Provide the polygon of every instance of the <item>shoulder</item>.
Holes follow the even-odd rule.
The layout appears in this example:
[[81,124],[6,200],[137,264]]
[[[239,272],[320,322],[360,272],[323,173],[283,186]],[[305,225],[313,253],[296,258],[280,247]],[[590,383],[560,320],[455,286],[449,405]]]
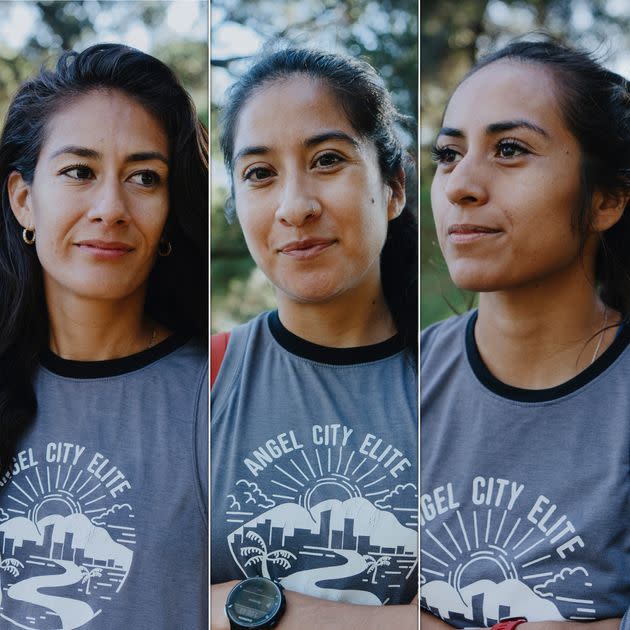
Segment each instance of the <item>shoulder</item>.
[[420,346],[421,362],[423,366],[427,361],[445,352],[449,354],[462,352],[465,346],[466,329],[471,319],[476,317],[476,311],[471,311],[436,323],[423,330],[421,334]]

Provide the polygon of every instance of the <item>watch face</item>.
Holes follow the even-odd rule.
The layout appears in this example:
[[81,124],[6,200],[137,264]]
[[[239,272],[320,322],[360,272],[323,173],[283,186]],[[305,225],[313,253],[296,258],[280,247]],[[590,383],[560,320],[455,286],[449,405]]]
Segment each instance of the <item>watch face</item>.
[[226,612],[231,620],[244,627],[258,628],[274,620],[282,604],[282,593],[279,587],[269,579],[260,577],[255,577],[244,580],[235,586],[229,595],[226,605]]

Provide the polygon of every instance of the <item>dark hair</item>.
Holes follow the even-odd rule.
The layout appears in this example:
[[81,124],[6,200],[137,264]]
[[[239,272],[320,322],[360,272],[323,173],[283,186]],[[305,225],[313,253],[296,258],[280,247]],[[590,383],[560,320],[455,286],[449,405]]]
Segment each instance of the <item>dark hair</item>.
[[[607,194],[618,195],[630,192],[630,92],[627,80],[604,67],[590,55],[554,41],[520,41],[482,58],[467,75],[467,77],[494,62],[501,60],[515,60],[542,65],[550,71],[555,79],[557,97],[568,128],[578,141],[582,153],[580,202],[573,221],[583,244],[591,221],[590,211],[593,195],[597,191]],[[600,235],[600,244],[595,263],[595,276],[601,298],[609,307],[618,311],[626,318],[630,312],[630,203],[627,203],[620,221]]]
[[[220,141],[227,169],[231,174],[235,134],[239,116],[243,107],[261,86],[297,73],[320,80],[332,90],[353,128],[364,138],[373,142],[376,148],[381,172],[385,182],[392,182],[403,168],[406,175],[407,203],[399,216],[389,222],[386,241],[381,254],[381,272],[384,295],[399,333],[403,338],[406,346],[415,354],[417,350],[418,317],[417,304],[418,282],[417,271],[418,249],[417,219],[413,209],[415,203],[414,168],[411,160],[403,148],[396,131],[396,123],[405,120],[396,110],[382,81],[372,66],[366,62],[335,54],[314,50],[289,48],[263,54],[254,64],[230,89],[226,106],[223,110]],[[234,212],[233,201],[229,200],[225,211],[229,219]]]
[[144,106],[164,128],[169,142],[169,211],[165,233],[172,246],[172,256],[158,259],[149,277],[145,309],[152,317],[175,332],[206,337],[208,324],[207,303],[208,271],[207,260],[208,190],[207,132],[198,120],[192,101],[170,69],[156,58],[132,48],[115,44],[98,44],[80,53],[66,52],[60,58],[54,71],[44,69],[20,87],[9,108],[0,142],[1,229],[0,240],[0,472],[6,471],[20,435],[34,419],[37,404],[33,388],[33,377],[40,352],[48,346],[48,318],[44,296],[41,267],[34,249],[22,242],[22,230],[11,209],[8,192],[8,177],[16,170],[27,183],[31,183],[51,118],[64,106],[92,90],[118,89]]

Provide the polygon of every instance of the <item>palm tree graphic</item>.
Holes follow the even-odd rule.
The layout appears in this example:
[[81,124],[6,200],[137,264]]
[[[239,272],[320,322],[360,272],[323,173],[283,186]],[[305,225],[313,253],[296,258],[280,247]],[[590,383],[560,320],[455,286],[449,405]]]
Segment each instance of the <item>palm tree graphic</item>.
[[371,583],[376,585],[376,576],[378,571],[378,567],[383,566],[389,566],[391,558],[390,556],[381,556],[380,558],[376,559],[368,554],[363,556],[363,558],[367,564],[367,574],[372,573],[372,578]]
[[[15,577],[19,576],[19,569],[24,568],[24,566],[18,559],[11,558],[0,561],[0,570],[5,571],[11,575]],[[0,605],[2,602],[2,584],[0,579]]]
[[244,564],[245,567],[260,562],[263,576],[270,579],[270,575],[266,563],[277,564],[285,569],[289,569],[291,565],[290,559],[297,559],[293,553],[283,549],[276,550],[269,552],[263,539],[260,535],[253,531],[248,531],[245,537],[254,542],[259,546],[253,546],[243,547],[241,550],[241,556],[251,556]]
[[92,577],[102,577],[102,569],[97,567],[90,569],[85,566],[79,566],[80,570],[83,576],[81,583],[82,584],[87,582],[86,595],[90,595],[90,585]]

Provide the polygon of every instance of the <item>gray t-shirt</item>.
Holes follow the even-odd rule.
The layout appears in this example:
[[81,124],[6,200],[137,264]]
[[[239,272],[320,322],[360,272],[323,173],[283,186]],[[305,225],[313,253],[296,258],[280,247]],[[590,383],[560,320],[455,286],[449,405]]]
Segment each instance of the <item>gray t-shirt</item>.
[[614,343],[587,369],[561,386],[543,390],[525,390],[505,385],[492,376],[480,358],[474,338],[475,312],[431,326],[421,337],[421,579],[421,605],[456,627],[490,626],[503,616],[525,616],[531,621],[556,620],[591,620],[622,616],[630,600],[630,389],[630,331],[626,323]]
[[281,581],[284,587],[322,598],[368,604],[408,603],[417,592],[417,373],[413,359],[396,338],[374,346],[336,350],[312,344],[286,331],[275,312],[262,315],[233,331],[221,369],[212,391],[211,428],[212,493],[211,582],[216,583],[251,575],[265,575]]
[[162,630],[207,628],[207,349],[173,336],[149,350],[123,359],[87,363],[64,360],[47,353],[34,378],[38,409],[34,423],[21,441],[10,478],[2,479],[0,497],[0,627],[7,630],[15,628],[109,630],[119,628]]

